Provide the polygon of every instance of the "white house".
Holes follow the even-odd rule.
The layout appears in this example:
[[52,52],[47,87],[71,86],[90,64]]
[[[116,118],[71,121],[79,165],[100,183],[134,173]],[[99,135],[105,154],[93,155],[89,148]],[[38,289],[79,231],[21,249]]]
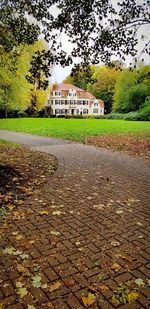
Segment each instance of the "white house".
[[54,84],[52,87],[48,101],[46,105],[46,109],[49,114],[58,116],[59,115],[103,115],[104,113],[104,101],[102,100],[96,99],[91,93],[70,84],[64,84],[60,83],[62,84]]

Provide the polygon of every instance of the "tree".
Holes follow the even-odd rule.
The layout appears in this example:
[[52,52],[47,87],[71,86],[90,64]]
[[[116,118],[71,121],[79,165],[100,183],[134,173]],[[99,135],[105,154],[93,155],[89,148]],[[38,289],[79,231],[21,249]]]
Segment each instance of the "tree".
[[[62,65],[70,64],[73,57],[81,57],[84,64],[93,63],[99,63],[100,60],[106,63],[110,63],[112,55],[125,60],[125,55],[130,55],[133,57],[137,56],[138,31],[145,25],[149,24],[149,0],[126,0],[118,2],[107,0],[78,0],[74,1],[68,0],[17,0],[10,0],[2,2],[0,15],[2,32],[7,30],[10,34],[10,39],[4,41],[5,46],[10,48],[16,44],[32,42],[37,39],[41,27],[44,37],[51,45],[52,51],[57,51],[57,55],[50,53],[45,53],[45,57],[49,58],[50,63],[59,63]],[[66,33],[73,44],[74,42],[74,48],[69,56],[64,52],[60,37],[62,33]],[[142,35],[143,45],[141,53],[148,52],[148,41],[144,35]],[[52,10],[54,4],[58,9],[58,15],[54,16]],[[31,20],[36,21],[31,23]],[[6,39],[6,35],[3,37]]]
[[92,79],[96,82],[88,84],[87,88],[96,98],[104,100],[105,104],[105,113],[110,113],[112,110],[113,99],[115,88],[116,81],[119,76],[122,69],[120,66],[119,69],[117,65],[117,67],[114,66],[110,67],[104,66],[101,66],[97,67],[93,75],[92,74]]
[[73,68],[70,75],[66,77],[64,81],[62,82],[65,83],[72,84],[76,86],[85,90],[87,89],[88,84],[93,82],[93,78],[92,77],[96,69],[96,66],[89,66],[83,67],[79,65]]
[[113,111],[116,112],[125,113],[139,110],[144,107],[144,106],[147,101],[147,97],[150,96],[150,66],[145,66],[143,65],[138,68],[133,70],[126,69],[122,71],[122,72],[118,78],[115,88]]
[[[17,110],[19,111],[23,111],[29,108],[31,104],[31,101],[33,93],[33,84],[28,82],[25,75],[29,74],[31,60],[36,51],[41,51],[45,48],[45,41],[41,40],[31,45],[23,44],[15,48],[15,53],[12,51],[6,51],[1,45],[0,50],[0,109],[5,110],[5,114],[7,117],[7,111]],[[46,100],[47,92],[43,90],[37,92],[37,106],[35,106],[36,110],[42,109]]]

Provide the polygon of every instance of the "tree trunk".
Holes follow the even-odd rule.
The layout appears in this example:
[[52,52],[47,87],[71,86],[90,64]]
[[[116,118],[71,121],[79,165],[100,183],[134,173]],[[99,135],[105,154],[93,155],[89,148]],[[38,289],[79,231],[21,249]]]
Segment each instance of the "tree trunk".
[[6,108],[5,110],[5,118],[7,118],[8,114],[8,112]]

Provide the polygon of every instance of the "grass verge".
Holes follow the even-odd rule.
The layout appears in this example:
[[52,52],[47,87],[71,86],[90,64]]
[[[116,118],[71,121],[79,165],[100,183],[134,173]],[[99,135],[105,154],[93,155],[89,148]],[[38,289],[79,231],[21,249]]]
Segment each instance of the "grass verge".
[[129,134],[137,136],[150,136],[150,122],[138,121],[111,120],[99,119],[69,119],[31,118],[26,118],[22,119],[2,119],[0,122],[0,130],[7,130],[19,132],[24,132],[42,136],[53,137],[73,140],[78,141],[84,141],[87,137],[91,136],[104,135],[108,135]]

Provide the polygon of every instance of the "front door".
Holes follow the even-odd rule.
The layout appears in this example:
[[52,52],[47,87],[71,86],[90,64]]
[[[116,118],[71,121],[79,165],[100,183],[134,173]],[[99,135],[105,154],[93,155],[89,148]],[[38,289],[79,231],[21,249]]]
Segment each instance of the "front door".
[[72,109],[71,112],[72,115],[74,115],[74,109]]

